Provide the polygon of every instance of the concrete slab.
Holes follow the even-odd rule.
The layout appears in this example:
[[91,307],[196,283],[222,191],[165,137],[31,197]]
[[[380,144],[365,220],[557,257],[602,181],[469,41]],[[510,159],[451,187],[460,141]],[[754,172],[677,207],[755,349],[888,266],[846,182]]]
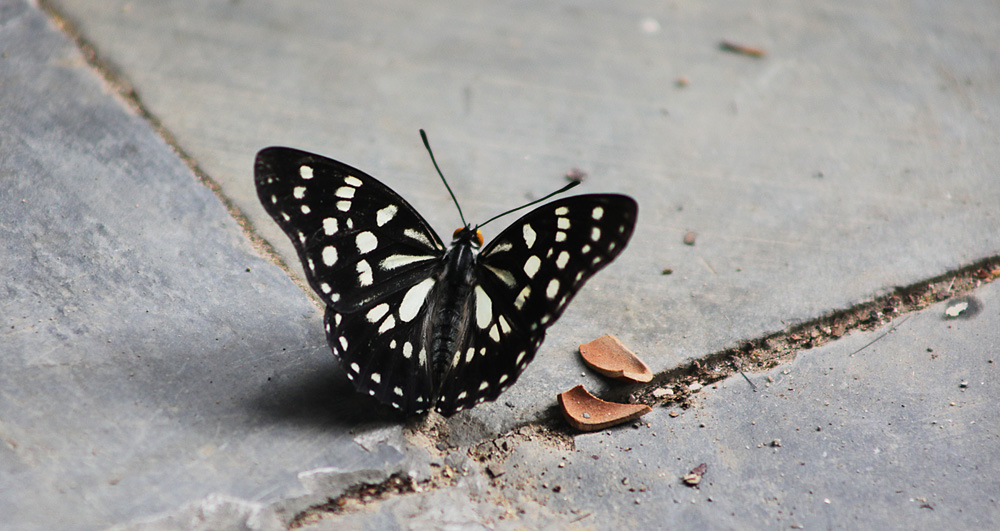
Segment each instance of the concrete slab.
[[[547,407],[555,393],[581,382],[575,346],[607,332],[619,335],[659,371],[750,337],[763,335],[994,254],[1000,249],[1000,191],[993,185],[1000,160],[1000,77],[996,25],[1000,7],[972,0],[905,6],[865,2],[669,3],[643,1],[613,8],[601,3],[558,2],[541,6],[476,2],[457,10],[439,2],[414,4],[393,0],[355,4],[332,2],[198,2],[51,0],[51,4],[128,80],[144,103],[299,274],[292,248],[257,203],[251,180],[252,154],[265,145],[283,144],[327,154],[379,176],[414,203],[444,235],[458,220],[417,139],[416,129],[425,127],[470,219],[480,219],[556,188],[567,170],[577,166],[590,173],[583,191],[621,191],[640,197],[640,221],[631,247],[614,266],[591,281],[551,333],[538,358],[502,403],[473,413],[501,431]],[[719,50],[721,38],[764,47],[768,55],[756,59]],[[681,243],[688,230],[698,234],[694,247]]]
[[[558,187],[572,166],[589,172],[584,191],[622,191],[640,198],[640,223],[630,250],[581,292],[518,385],[499,401],[445,422],[443,448],[410,443],[405,427],[353,391],[324,344],[320,313],[282,271],[257,255],[227,211],[144,120],[134,114],[31,2],[0,0],[0,206],[3,339],[0,358],[0,528],[281,529],[302,509],[396,473],[421,477],[497,434],[547,416],[557,393],[581,382],[598,392],[604,384],[579,366],[575,345],[614,332],[659,371],[994,255],[1000,250],[1000,192],[995,185],[1000,129],[999,6],[966,0],[900,6],[857,2],[738,4],[721,0],[691,4],[469,4],[459,11],[440,3],[225,2],[50,0],[43,5],[64,17],[223,192],[298,271],[286,242],[257,204],[252,185],[252,155],[266,144],[286,144],[323,153],[367,170],[400,191],[445,235],[457,218],[415,136],[425,126],[470,219],[480,219]],[[996,291],[976,292],[983,310],[974,319],[942,322],[926,311],[853,358],[846,355],[867,341],[852,335],[775,372],[771,387],[752,395],[741,380],[705,390],[700,407],[672,420],[664,409],[652,414],[649,426],[576,437],[572,451],[517,437],[494,483],[475,465],[453,486],[389,498],[360,512],[314,523],[316,528],[454,526],[602,527],[669,520],[714,527],[849,526],[863,518],[892,528],[953,523],[996,528],[996,461],[988,449],[997,432],[990,364],[973,356],[929,357],[936,352],[996,352]],[[717,48],[722,37],[767,48],[763,59],[735,55]],[[676,478],[703,461],[710,467],[699,491],[681,486]],[[697,232],[695,246],[681,243],[687,231]]]
[[391,423],[380,436],[360,440],[350,431],[386,425],[349,387],[324,345],[318,310],[278,267],[258,256],[228,212],[143,119],[129,112],[84,60],[78,49],[36,8],[24,1],[0,1],[0,220],[0,317],[0,528],[7,529],[96,529],[169,510],[217,492],[261,504],[309,495],[298,474],[313,468],[337,466],[342,473],[419,469],[420,458],[400,439],[401,426]]
[[[639,429],[627,426],[575,437],[573,450],[558,451],[545,444],[520,443],[502,466],[506,473],[494,482],[512,496],[521,495],[563,515],[589,515],[578,523],[600,529],[669,527],[715,529],[803,529],[826,528],[925,529],[948,527],[991,530],[1000,526],[1000,456],[995,450],[1000,428],[995,405],[1000,398],[1000,283],[993,283],[974,293],[982,312],[967,318],[947,318],[948,302],[900,318],[882,330],[846,336],[843,340],[801,353],[795,361],[765,374],[750,375],[757,393],[739,375],[700,391],[689,410],[661,408],[643,418]],[[704,462],[708,469],[697,489],[684,485],[680,477]]]

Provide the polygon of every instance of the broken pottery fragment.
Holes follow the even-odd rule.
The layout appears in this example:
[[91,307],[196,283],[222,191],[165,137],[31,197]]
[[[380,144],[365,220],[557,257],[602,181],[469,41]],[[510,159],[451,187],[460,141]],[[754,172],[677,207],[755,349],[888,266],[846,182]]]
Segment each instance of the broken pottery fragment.
[[644,415],[652,410],[648,405],[640,404],[622,404],[604,401],[597,398],[590,394],[581,384],[558,395],[558,400],[568,424],[581,431],[594,431],[629,421]]
[[652,380],[653,374],[647,365],[625,346],[614,335],[606,334],[586,344],[580,345],[580,352],[585,363],[594,370],[603,375],[623,381],[638,383],[645,383]]

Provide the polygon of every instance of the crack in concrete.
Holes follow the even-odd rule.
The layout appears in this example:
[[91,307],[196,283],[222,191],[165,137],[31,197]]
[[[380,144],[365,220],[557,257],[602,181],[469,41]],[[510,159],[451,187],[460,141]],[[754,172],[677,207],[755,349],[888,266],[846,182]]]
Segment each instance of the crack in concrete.
[[431,477],[419,480],[411,476],[400,473],[393,474],[384,481],[376,483],[360,483],[352,486],[339,496],[329,499],[324,503],[310,507],[300,512],[293,517],[287,527],[289,529],[298,529],[344,513],[360,511],[367,505],[381,501],[393,496],[412,494],[454,486],[457,484],[457,472],[448,465],[442,465]]
[[[889,293],[818,318],[794,325],[785,330],[759,338],[744,341],[736,346],[716,352],[656,375],[652,382],[620,391],[610,393],[606,399],[648,404],[652,406],[677,404],[687,409],[691,395],[702,387],[742,372],[764,372],[795,359],[798,353],[835,341],[850,333],[875,330],[906,314],[921,310],[935,303],[950,299],[957,299],[1000,277],[1000,256],[993,256],[945,274],[893,289]],[[660,389],[670,389],[672,394],[656,393]],[[978,306],[972,298],[969,306],[974,310]]]

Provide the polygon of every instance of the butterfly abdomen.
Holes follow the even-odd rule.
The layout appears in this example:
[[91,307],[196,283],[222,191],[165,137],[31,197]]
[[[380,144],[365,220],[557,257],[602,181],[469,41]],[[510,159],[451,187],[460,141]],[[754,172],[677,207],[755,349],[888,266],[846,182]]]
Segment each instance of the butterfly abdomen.
[[434,316],[432,328],[432,371],[435,389],[439,386],[448,372],[456,363],[460,346],[469,327],[474,278],[472,266],[474,259],[474,253],[468,241],[460,240],[455,242],[446,255],[441,284],[442,294],[436,299],[440,302],[428,313]]

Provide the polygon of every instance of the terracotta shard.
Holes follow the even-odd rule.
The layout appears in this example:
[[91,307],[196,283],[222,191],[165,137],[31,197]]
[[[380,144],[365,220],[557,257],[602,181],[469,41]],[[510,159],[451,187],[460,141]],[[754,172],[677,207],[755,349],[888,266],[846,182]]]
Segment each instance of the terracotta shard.
[[635,419],[651,411],[651,407],[643,404],[622,404],[604,401],[597,398],[590,394],[581,384],[558,395],[558,399],[564,416],[569,424],[580,431],[596,431]]
[[651,382],[653,374],[647,365],[625,346],[614,335],[606,334],[586,344],[580,345],[580,352],[584,361],[589,367],[606,376],[623,381],[639,383]]

